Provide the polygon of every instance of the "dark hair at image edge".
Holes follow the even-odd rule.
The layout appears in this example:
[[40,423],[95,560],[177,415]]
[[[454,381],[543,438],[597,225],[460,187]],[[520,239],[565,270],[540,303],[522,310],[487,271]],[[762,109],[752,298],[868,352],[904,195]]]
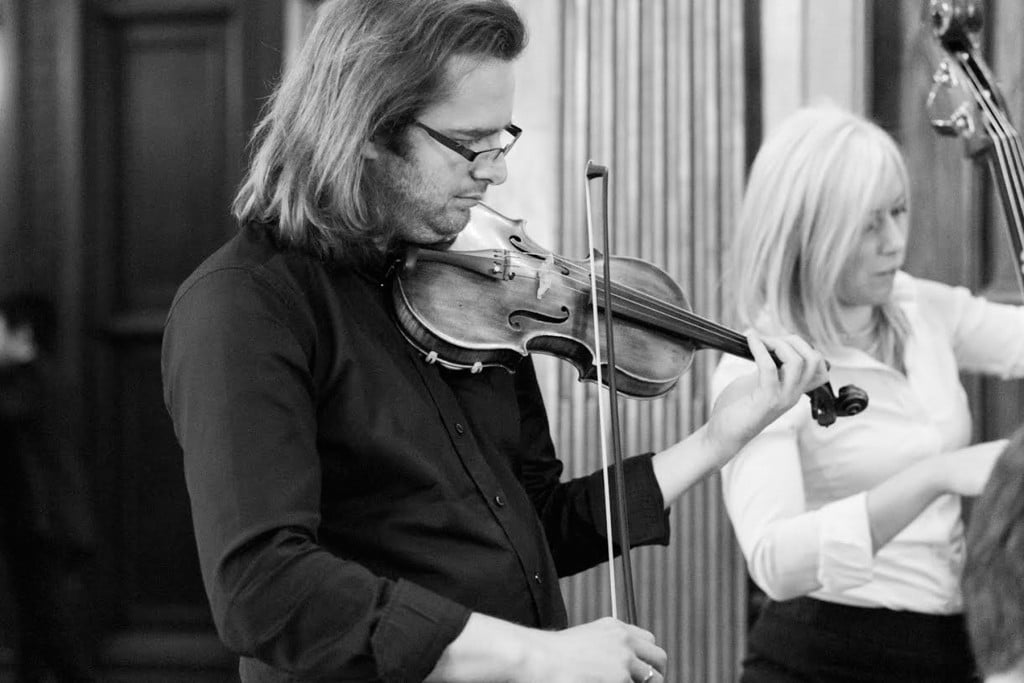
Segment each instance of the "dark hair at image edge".
[[1024,428],[1014,434],[1005,450],[998,460],[983,491],[972,510],[966,538],[967,553],[963,582],[965,606],[968,627],[979,668],[986,676],[1016,670],[1024,673]]

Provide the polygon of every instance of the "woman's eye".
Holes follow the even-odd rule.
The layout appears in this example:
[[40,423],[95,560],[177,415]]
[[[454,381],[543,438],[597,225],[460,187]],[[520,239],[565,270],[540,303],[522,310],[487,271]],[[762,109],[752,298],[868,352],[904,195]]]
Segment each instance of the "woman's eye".
[[885,216],[884,212],[880,211],[877,211],[872,213],[865,226],[865,231],[870,232],[877,231],[883,223]]

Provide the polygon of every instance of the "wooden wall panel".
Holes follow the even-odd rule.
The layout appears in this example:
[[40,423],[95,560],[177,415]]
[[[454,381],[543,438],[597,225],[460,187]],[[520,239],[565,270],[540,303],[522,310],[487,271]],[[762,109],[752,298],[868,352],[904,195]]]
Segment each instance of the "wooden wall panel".
[[224,240],[230,228],[226,208],[234,179],[225,175],[226,160],[239,157],[240,150],[228,148],[227,111],[238,111],[226,82],[236,74],[228,73],[231,14],[218,4],[194,7],[189,11],[169,12],[155,3],[108,3],[95,6],[89,24],[95,47],[90,71],[91,179],[93,186],[89,240],[100,247],[94,273],[97,296],[93,304],[97,345],[93,346],[96,395],[103,398],[93,407],[103,490],[120,492],[116,498],[101,505],[108,541],[115,618],[130,629],[177,621],[190,614],[194,624],[209,624],[192,537],[178,449],[162,403],[159,356],[163,317],[176,288],[201,259]]
[[118,450],[129,456],[119,465],[122,577],[120,589],[129,607],[128,617],[131,622],[143,624],[208,623],[208,614],[198,568],[197,552],[189,515],[187,494],[182,482],[181,453],[175,442],[162,399],[158,346],[129,344],[118,347],[117,410],[122,417],[113,436],[118,442]]
[[69,257],[88,285],[76,293],[86,321],[82,372],[88,392],[89,446],[93,453],[103,540],[98,591],[108,624],[102,655],[104,680],[235,680],[237,661],[216,640],[200,578],[180,455],[162,399],[159,359],[163,322],[174,291],[199,262],[218,247],[236,228],[228,209],[244,163],[244,141],[280,65],[283,10],[280,0],[93,0],[81,4],[84,62],[84,177],[85,215],[81,230],[87,248]]
[[119,152],[121,170],[118,248],[117,309],[134,310],[166,305],[180,283],[202,259],[220,245],[228,229],[228,208],[234,191],[225,174],[225,161],[237,154],[226,146],[226,110],[230,108],[226,83],[227,44],[223,17],[200,20],[186,18],[173,22],[141,21],[126,23],[117,39],[117,60],[121,66],[117,109],[122,119]]
[[[583,169],[588,158],[610,169],[612,253],[646,258],[668,271],[685,289],[696,312],[715,319],[722,310],[719,287],[724,236],[728,234],[738,205],[744,170],[744,68],[743,1],[707,3],[700,0],[566,0],[563,11],[562,72],[563,84],[562,201],[558,253],[586,255]],[[632,552],[640,623],[654,632],[671,657],[670,681],[735,681],[742,649],[745,620],[745,572],[722,507],[718,480],[715,476],[686,494],[672,509],[673,540],[668,548],[648,548]],[[658,450],[682,438],[705,420],[709,374],[717,358],[704,352],[672,393],[652,401],[621,401],[624,453]],[[559,449],[574,476],[600,468],[597,393],[592,385],[579,383],[573,370],[563,368],[556,400],[549,404]],[[564,581],[572,620],[577,623],[610,614],[611,602],[607,568],[599,568]]]
[[18,85],[21,73],[20,42],[19,38],[21,31],[18,8],[7,0],[0,0],[0,157],[7,162],[0,165],[0,272],[4,273],[7,286],[13,285],[11,274],[17,263],[14,257],[17,237],[16,226],[21,220],[21,180],[19,176],[20,164],[20,114]]

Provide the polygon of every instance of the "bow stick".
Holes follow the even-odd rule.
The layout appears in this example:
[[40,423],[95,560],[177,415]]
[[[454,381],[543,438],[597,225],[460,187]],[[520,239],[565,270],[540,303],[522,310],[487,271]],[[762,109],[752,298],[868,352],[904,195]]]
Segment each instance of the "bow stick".
[[602,392],[598,391],[599,424],[601,435],[601,450],[604,486],[609,565],[609,584],[612,600],[612,618],[618,618],[616,585],[615,581],[613,537],[617,537],[620,546],[627,622],[635,625],[637,620],[635,598],[631,566],[627,510],[621,448],[617,394],[612,307],[612,295],[608,219],[608,169],[589,160],[586,167],[586,205],[588,244],[590,255],[590,284],[594,335],[594,361],[598,388],[602,382],[602,360],[598,336],[600,327],[596,263],[599,253],[594,247],[594,223],[590,187],[591,181],[600,180],[601,196],[600,216],[604,251],[603,272],[604,283],[609,283],[602,292],[605,315],[605,331],[608,369],[609,410],[614,468],[615,530],[613,535],[612,490],[609,480],[608,456],[605,439],[604,410]]

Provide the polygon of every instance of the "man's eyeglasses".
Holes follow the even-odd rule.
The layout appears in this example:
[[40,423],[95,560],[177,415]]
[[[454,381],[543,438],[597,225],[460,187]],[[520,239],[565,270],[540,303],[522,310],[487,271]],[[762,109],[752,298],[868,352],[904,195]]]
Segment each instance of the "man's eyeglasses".
[[415,120],[412,123],[422,129],[432,138],[444,146],[454,151],[471,163],[480,158],[492,162],[507,154],[522,134],[522,129],[511,123],[504,128],[504,132],[512,136],[512,140],[503,146],[475,151],[445,135]]

